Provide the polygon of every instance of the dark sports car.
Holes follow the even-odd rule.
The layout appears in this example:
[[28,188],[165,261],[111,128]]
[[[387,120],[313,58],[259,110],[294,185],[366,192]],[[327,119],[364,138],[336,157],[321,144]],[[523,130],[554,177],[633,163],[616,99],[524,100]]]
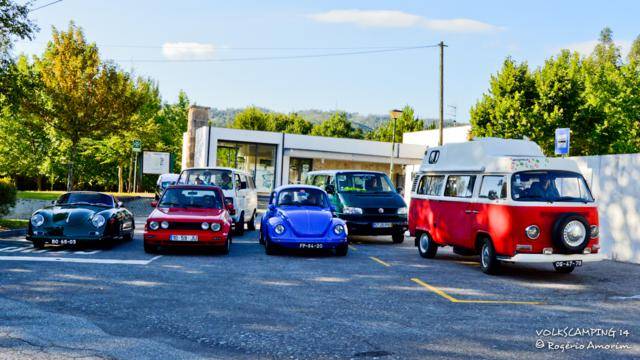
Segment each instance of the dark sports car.
[[112,240],[121,240],[128,241],[133,238],[135,224],[133,214],[111,195],[95,192],[70,192],[62,195],[50,206],[35,211],[31,216],[26,239],[32,241],[35,248],[43,248],[45,244],[62,245],[75,245],[81,243],[94,243]]

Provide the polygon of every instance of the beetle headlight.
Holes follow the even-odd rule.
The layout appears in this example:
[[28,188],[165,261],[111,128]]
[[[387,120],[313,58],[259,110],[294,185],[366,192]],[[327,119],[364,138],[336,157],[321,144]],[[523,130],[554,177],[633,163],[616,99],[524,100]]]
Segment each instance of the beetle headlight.
[[92,225],[97,228],[101,227],[106,223],[106,219],[102,215],[98,214],[96,215],[94,215],[91,220]]
[[208,230],[209,228],[209,223],[205,222],[201,223],[201,226],[202,230]]
[[529,225],[525,230],[526,236],[530,239],[534,240],[538,238],[540,235],[540,228],[536,225]]
[[345,231],[345,229],[343,225],[339,224],[337,225],[335,225],[333,229],[334,234],[339,235],[343,234]]
[[45,219],[44,218],[41,214],[34,214],[31,219],[31,223],[33,227],[38,227],[44,224]]
[[281,235],[285,232],[285,228],[284,225],[280,224],[279,224],[275,226],[274,230],[276,234]]
[[151,221],[149,224],[149,228],[152,230],[157,230],[159,227],[159,223],[155,221]]
[[591,225],[590,228],[590,236],[591,238],[595,238],[599,237],[599,229],[598,225]]
[[211,226],[210,225],[212,231],[220,231],[221,227],[222,226],[218,223],[212,223]]
[[160,227],[163,229],[168,229],[169,227],[169,223],[167,221],[163,221],[160,223]]
[[363,214],[363,212],[362,208],[345,206],[344,208],[343,206],[343,213],[345,214],[358,215]]

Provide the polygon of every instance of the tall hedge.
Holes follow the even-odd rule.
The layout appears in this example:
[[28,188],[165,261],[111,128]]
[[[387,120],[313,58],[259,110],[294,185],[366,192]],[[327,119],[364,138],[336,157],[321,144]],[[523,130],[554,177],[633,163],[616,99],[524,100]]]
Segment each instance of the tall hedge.
[[10,208],[14,206],[16,202],[16,188],[12,181],[8,178],[0,178],[0,216],[4,216],[8,214]]

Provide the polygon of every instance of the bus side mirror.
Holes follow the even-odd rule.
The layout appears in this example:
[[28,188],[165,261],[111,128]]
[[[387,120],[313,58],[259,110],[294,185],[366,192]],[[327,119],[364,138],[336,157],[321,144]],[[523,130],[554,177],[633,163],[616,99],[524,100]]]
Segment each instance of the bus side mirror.
[[328,194],[334,194],[335,192],[335,187],[332,185],[330,184],[325,186],[325,190],[327,193]]

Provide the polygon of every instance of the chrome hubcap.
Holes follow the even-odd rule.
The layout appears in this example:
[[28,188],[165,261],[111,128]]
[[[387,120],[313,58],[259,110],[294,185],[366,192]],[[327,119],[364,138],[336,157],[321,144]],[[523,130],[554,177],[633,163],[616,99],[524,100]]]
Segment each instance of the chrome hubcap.
[[425,253],[427,251],[429,243],[429,239],[427,234],[423,234],[420,239],[420,248],[421,252]]
[[489,247],[486,245],[484,245],[482,250],[482,254],[481,259],[483,267],[486,267],[489,262],[490,253],[489,252]]

